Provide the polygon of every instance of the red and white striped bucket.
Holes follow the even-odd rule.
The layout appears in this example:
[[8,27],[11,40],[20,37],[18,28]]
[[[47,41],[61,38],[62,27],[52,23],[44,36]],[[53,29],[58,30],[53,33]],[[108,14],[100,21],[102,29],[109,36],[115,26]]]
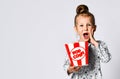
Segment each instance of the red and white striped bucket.
[[71,64],[73,66],[83,66],[88,65],[88,42],[73,42],[75,43],[65,44],[65,46],[66,50]]

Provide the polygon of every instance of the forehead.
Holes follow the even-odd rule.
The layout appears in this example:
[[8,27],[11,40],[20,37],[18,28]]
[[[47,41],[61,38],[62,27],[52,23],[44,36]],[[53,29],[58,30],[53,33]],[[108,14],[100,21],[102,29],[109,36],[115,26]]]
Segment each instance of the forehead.
[[86,15],[79,15],[76,20],[78,20],[76,21],[81,23],[82,22],[91,22],[91,17]]

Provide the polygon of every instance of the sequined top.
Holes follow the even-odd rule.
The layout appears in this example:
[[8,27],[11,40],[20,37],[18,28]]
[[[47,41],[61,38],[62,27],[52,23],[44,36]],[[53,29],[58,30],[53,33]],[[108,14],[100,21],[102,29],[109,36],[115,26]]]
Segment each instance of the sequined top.
[[[88,66],[84,66],[77,72],[72,73],[69,75],[68,76],[69,78],[67,79],[102,79],[101,67],[100,63],[102,62],[105,63],[109,62],[109,61],[111,58],[111,54],[109,52],[107,45],[104,43],[106,42],[100,41],[97,42],[99,43],[97,48],[93,45],[90,43],[89,44],[89,65]],[[67,56],[65,62],[63,66],[65,71],[67,72],[67,70],[69,66],[69,60]]]

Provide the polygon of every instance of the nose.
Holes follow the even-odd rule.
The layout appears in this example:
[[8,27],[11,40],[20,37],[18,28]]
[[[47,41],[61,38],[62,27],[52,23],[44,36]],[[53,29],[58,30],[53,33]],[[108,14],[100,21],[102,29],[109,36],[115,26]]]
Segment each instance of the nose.
[[87,31],[88,31],[88,26],[84,26],[84,30]]

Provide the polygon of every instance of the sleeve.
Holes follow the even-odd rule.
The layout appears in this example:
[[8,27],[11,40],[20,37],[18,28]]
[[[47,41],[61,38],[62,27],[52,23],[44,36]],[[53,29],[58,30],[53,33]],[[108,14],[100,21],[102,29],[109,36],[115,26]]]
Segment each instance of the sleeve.
[[98,48],[97,49],[98,55],[100,59],[101,62],[106,63],[110,61],[111,59],[111,54],[110,54],[107,46],[105,42],[101,41],[98,41],[99,45],[98,43]]
[[69,79],[70,78],[71,78],[73,73],[69,74],[68,73],[67,69],[68,69],[70,62],[67,55],[65,57],[65,61],[63,65],[63,67]]
[[66,72],[67,72],[67,70],[69,66],[69,60],[67,56],[66,56],[63,67]]

